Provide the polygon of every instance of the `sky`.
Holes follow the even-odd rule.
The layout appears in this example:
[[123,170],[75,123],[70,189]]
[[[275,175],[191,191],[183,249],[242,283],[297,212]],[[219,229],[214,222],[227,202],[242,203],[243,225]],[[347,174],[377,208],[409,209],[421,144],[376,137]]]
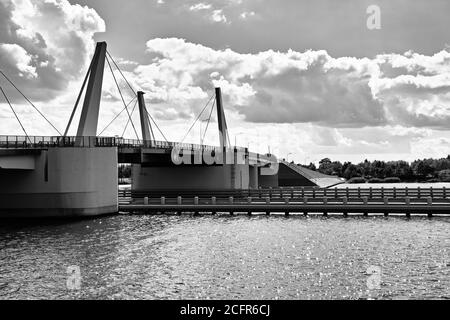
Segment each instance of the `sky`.
[[[432,157],[446,157],[450,151],[450,2],[446,0],[304,0],[64,0],[0,0],[0,67],[60,131],[64,131],[94,50],[96,41],[106,41],[110,52],[135,90],[145,90],[147,107],[168,140],[181,141],[217,86],[221,86],[231,142],[258,152],[271,152],[278,157],[301,163],[317,162],[324,157],[342,161],[385,160],[408,160]],[[124,107],[109,70],[105,70],[98,134],[136,138],[132,125],[126,127],[127,117],[124,112],[103,132],[104,128]],[[55,130],[42,119],[4,79],[0,79],[0,85],[6,92],[29,135],[56,135]],[[206,111],[184,141],[198,143],[203,135],[205,144],[218,144],[217,123],[214,116],[206,134]],[[22,129],[0,94],[0,135],[24,134]],[[127,103],[132,99],[132,92],[114,70]],[[75,134],[78,112],[68,134]],[[139,118],[136,111],[131,118],[139,129]],[[156,138],[162,140],[162,136],[156,132]]]

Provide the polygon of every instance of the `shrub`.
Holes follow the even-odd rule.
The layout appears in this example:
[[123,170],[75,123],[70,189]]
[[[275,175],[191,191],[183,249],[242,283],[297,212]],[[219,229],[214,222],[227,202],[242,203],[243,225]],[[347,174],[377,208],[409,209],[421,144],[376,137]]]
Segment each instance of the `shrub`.
[[377,178],[372,178],[368,180],[368,183],[382,183],[383,181],[383,179]]
[[388,177],[382,180],[384,181],[382,182],[387,183],[397,183],[401,182],[401,179],[397,177]]
[[349,183],[364,183],[367,181],[362,177],[354,177],[350,179],[346,182]]

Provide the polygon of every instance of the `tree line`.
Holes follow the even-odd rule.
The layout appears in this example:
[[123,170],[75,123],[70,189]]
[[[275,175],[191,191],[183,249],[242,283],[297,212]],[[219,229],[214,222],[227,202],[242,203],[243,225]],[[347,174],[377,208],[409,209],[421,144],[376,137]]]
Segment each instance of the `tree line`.
[[329,175],[333,175],[342,177],[348,180],[354,180],[372,182],[450,182],[450,154],[446,158],[436,159],[428,159],[416,160],[410,163],[406,161],[378,161],[380,160],[370,161],[366,160],[357,164],[347,162],[333,161],[328,158],[320,160],[318,169],[313,162],[303,167]]

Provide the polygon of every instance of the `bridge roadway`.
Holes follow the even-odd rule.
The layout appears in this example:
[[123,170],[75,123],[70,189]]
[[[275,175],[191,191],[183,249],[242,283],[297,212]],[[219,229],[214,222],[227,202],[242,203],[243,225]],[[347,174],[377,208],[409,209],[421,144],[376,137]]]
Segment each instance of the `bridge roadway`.
[[[101,137],[51,136],[10,136],[0,135],[0,155],[20,155],[39,154],[39,150],[47,150],[50,148],[67,148],[71,147],[90,148],[117,147],[118,153],[118,163],[144,163],[154,165],[172,165],[171,153],[173,148],[190,151],[192,155],[192,165],[205,163],[194,163],[194,152],[220,153],[220,148],[216,146],[172,142],[152,140],[146,141],[116,137]],[[271,162],[272,157],[251,152],[247,148],[235,147],[227,150],[226,152],[239,152],[245,155],[246,161],[252,165],[265,166]]]

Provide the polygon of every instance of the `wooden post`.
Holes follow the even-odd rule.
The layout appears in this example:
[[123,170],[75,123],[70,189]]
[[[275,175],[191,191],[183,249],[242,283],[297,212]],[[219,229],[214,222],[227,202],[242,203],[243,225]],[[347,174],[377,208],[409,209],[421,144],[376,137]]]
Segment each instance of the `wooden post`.
[[165,205],[166,203],[165,198],[163,195],[161,198],[161,205]]
[[361,198],[361,189],[362,188],[358,187],[358,198]]
[[148,205],[149,203],[149,198],[148,197],[144,197],[144,205]]
[[312,197],[315,198],[315,191],[316,193],[315,187],[313,187]]
[[335,199],[339,198],[338,197],[337,187],[335,187],[335,188],[334,191],[335,189],[334,195],[335,193]]
[[420,200],[421,196],[421,190],[420,185],[417,190],[418,194],[418,197]]
[[[384,205],[388,205],[389,204],[389,200],[388,197],[384,197]],[[389,213],[385,208],[384,215],[386,218],[389,214]]]
[[[233,196],[229,196],[229,205],[233,205],[234,204],[234,200]],[[233,215],[234,213],[231,208],[230,210],[230,215]]]
[[381,187],[381,198],[384,198],[384,187]]
[[[266,197],[266,205],[270,205],[271,200],[270,197]],[[270,210],[268,210],[267,212],[266,210],[266,215],[269,215],[270,214]]]
[[[213,196],[211,198],[211,204],[215,206],[216,204],[216,198],[217,197]],[[212,213],[213,216],[214,214],[215,216],[216,212],[213,208]]]
[[447,196],[446,193],[446,188],[444,185],[443,190],[443,197],[445,200]]
[[372,191],[373,191],[371,186],[369,189],[369,197],[372,198]]
[[[342,202],[344,206],[347,206],[348,202],[348,199],[345,195],[342,199]],[[345,218],[346,217],[348,216],[348,213],[345,207],[343,210],[343,214]]]
[[291,187],[291,198],[294,198],[294,187]]
[[[177,198],[177,205],[181,205],[182,203],[182,198],[183,197],[179,196]],[[176,212],[178,216],[179,215],[181,214],[181,211],[178,211]]]
[[433,192],[433,188],[431,185],[430,190],[430,195],[432,199],[434,196]]
[[[308,204],[308,199],[305,195],[305,197],[303,197],[303,202],[305,205]],[[305,209],[303,214],[305,215],[303,216],[307,216],[308,214],[307,210]]]
[[366,208],[364,210],[363,214],[364,216],[368,216],[368,208],[367,210],[368,202],[368,198],[369,197],[366,196],[362,197],[363,203],[363,204]]
[[194,198],[194,205],[198,205],[199,203],[199,198],[200,197],[196,196]]
[[[325,197],[323,199],[323,205],[327,205],[328,203],[328,199],[329,198]],[[323,216],[327,216],[328,214],[326,207],[323,213]]]
[[[427,200],[427,204],[428,206],[432,206],[432,203],[433,201],[431,197],[428,197]],[[428,209],[428,217],[432,217],[432,213],[431,209],[432,208]]]
[[405,196],[409,196],[409,192],[408,187],[405,187]]
[[350,188],[346,187],[346,196],[348,199],[349,195],[349,189]]
[[[289,198],[285,198],[285,205],[289,205]],[[285,215],[288,216],[289,215],[289,211],[286,207]]]
[[393,187],[393,197],[396,198],[396,187]]
[[304,187],[302,187],[301,190],[302,197],[304,197],[305,193],[304,195]]

